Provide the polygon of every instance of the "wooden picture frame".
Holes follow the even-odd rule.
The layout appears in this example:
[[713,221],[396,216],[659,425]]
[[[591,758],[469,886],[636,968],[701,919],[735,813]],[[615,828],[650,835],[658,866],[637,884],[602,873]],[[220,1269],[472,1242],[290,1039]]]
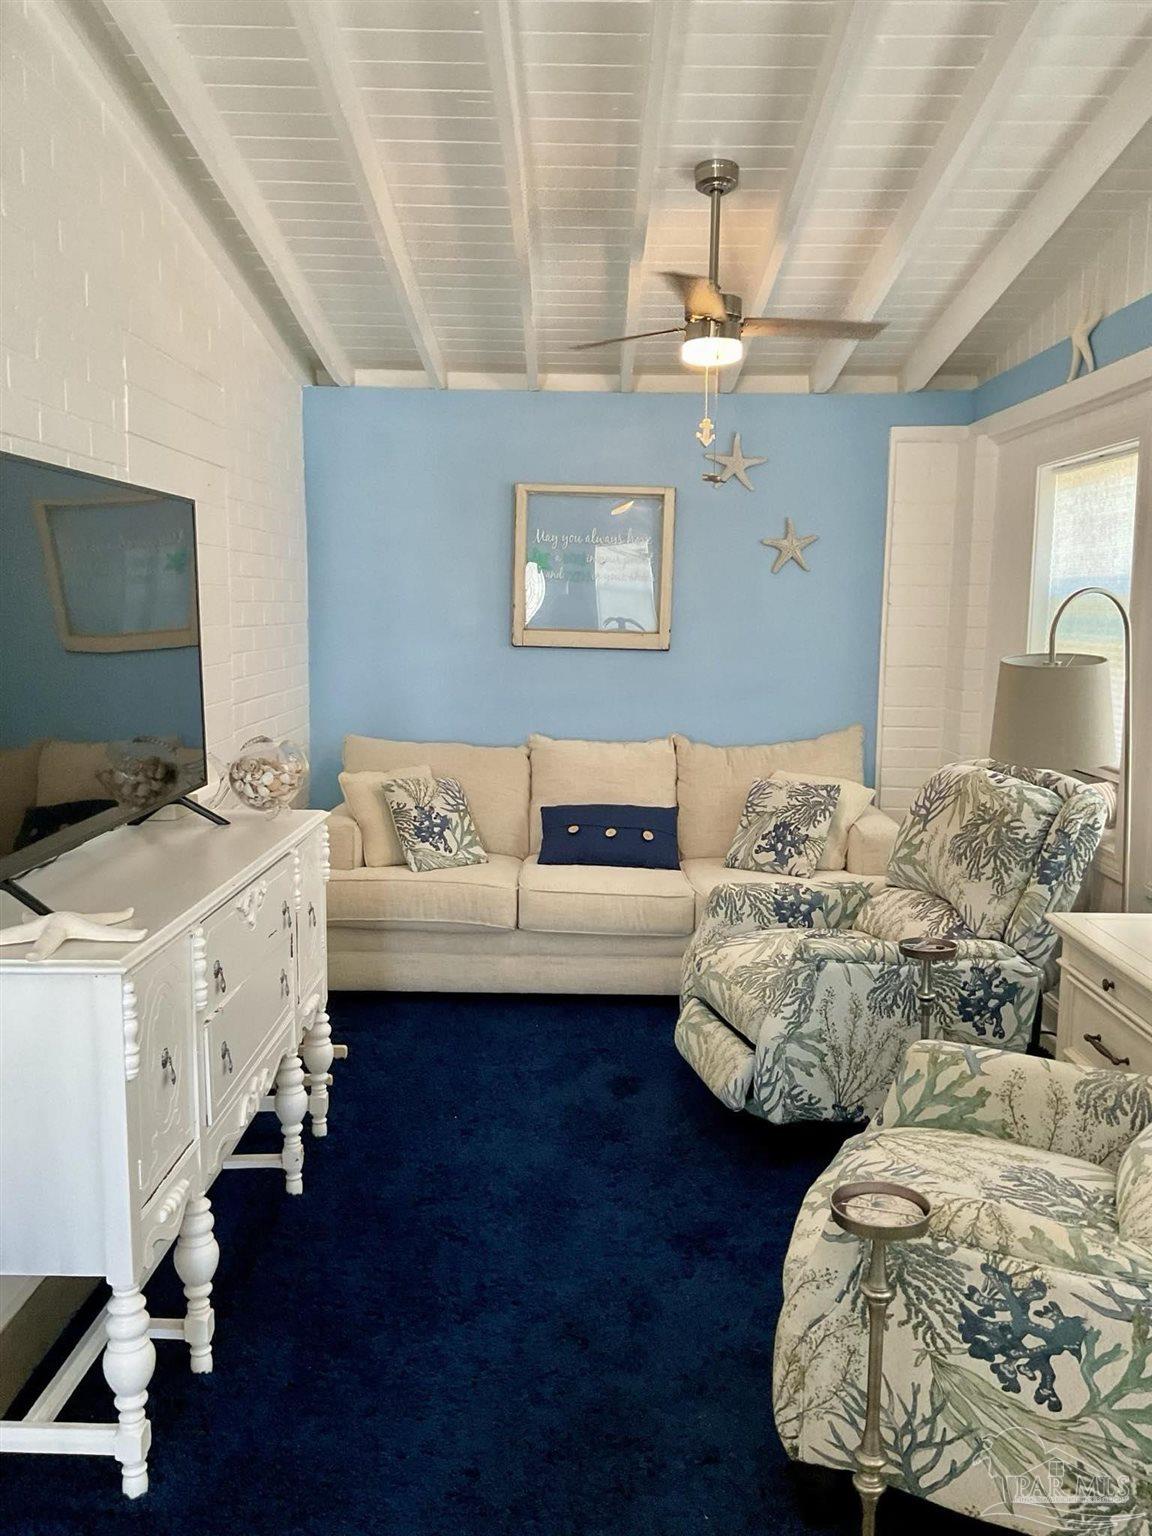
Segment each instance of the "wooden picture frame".
[[620,486],[519,483],[515,484],[512,641],[514,646],[646,650],[669,650],[674,549],[675,489],[667,486]]
[[[66,544],[92,513],[130,512],[138,508],[167,509],[174,499],[163,495],[127,492],[102,498],[36,500],[33,504],[58,636],[64,649],[71,652],[108,653],[188,647],[199,644],[195,543],[185,551],[147,551],[135,562],[146,567],[137,573],[136,603],[129,602],[130,551],[126,552],[124,564],[124,591],[118,595],[122,610],[151,606],[160,609],[178,602],[180,613],[165,614],[182,622],[148,627],[126,623],[124,628],[85,625],[81,616],[85,604],[91,610],[95,596],[80,552],[70,551]],[[162,556],[169,563],[163,574],[174,578],[165,584],[158,562]],[[183,564],[171,564],[178,554],[183,556]]]

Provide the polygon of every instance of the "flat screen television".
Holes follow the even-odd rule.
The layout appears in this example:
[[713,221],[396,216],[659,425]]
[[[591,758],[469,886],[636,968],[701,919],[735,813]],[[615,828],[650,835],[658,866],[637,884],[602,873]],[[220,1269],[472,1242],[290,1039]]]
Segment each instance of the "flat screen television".
[[0,456],[0,624],[4,638],[0,669],[0,881],[13,879],[100,834],[159,809],[207,783],[194,504],[188,499],[3,452]]

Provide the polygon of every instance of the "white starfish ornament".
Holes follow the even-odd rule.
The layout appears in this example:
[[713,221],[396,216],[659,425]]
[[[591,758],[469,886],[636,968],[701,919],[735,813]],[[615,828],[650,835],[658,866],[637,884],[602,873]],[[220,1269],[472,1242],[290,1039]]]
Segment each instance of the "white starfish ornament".
[[721,466],[721,471],[717,474],[707,474],[704,478],[712,483],[723,484],[734,477],[747,489],[751,491],[753,487],[746,474],[747,468],[767,462],[767,457],[745,456],[742,451],[740,433],[734,433],[731,451],[727,454],[707,453],[704,457]]
[[133,916],[134,908],[128,908],[116,912],[85,914],[70,912],[55,912],[0,931],[0,946],[32,943],[33,947],[26,958],[33,960],[48,959],[65,943],[71,940],[125,944],[139,942],[147,936],[148,930],[113,927],[127,921]]
[[772,574],[776,574],[790,561],[795,561],[802,570],[808,571],[809,567],[803,557],[803,550],[819,539],[816,535],[798,536],[791,518],[786,519],[785,533],[780,539],[767,538],[760,540],[763,545],[775,548],[778,552],[772,567]]
[[1090,338],[1092,333],[1100,322],[1102,315],[1098,312],[1093,313],[1085,311],[1071,331],[1071,356],[1070,369],[1066,382],[1071,382],[1078,375],[1082,362],[1086,373],[1095,372],[1096,365]]

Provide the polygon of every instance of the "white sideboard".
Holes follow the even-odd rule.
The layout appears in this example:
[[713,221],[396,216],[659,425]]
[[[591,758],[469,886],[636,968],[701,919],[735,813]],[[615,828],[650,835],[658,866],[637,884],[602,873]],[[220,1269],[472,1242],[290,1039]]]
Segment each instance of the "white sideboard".
[[1062,937],[1057,1038],[1057,1057],[1090,1067],[1152,1073],[1152,915],[1115,913],[1067,913],[1049,918]]
[[[222,1169],[277,1166],[291,1195],[303,1192],[303,1126],[310,1110],[313,1135],[326,1133],[332,1048],[327,1012],[325,887],[328,871],[326,816],[321,812],[284,812],[272,817],[239,809],[222,828],[192,816],[117,829],[21,881],[52,909],[95,913],[131,906],[147,938],[132,944],[69,942],[47,961],[28,960],[26,946],[5,949],[0,964],[0,1272],[7,1274],[104,1276],[113,1290],[106,1308],[23,1420],[0,1423],[0,1450],[112,1455],[121,1463],[123,1491],[132,1498],[146,1491],[150,1427],[145,1410],[158,1337],[185,1340],[193,1372],[212,1370],[212,1279],[219,1258],[208,1191]],[[57,1417],[99,1350],[118,1417],[108,1424],[67,1424]],[[182,1319],[150,1320],[142,1286],[173,1243],[188,1310]],[[235,1154],[234,1148],[256,1113],[273,1107],[283,1132],[281,1154]],[[0,906],[0,927],[23,921],[28,914],[6,895]]]

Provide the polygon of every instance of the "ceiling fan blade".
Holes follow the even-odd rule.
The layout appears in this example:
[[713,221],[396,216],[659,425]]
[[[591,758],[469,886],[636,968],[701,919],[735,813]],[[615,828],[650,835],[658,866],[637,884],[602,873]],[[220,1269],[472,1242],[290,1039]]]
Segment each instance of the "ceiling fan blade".
[[680,296],[686,314],[723,321],[728,318],[723,297],[720,291],[708,278],[694,275],[665,271],[660,274],[670,283]]
[[742,332],[744,337],[765,336],[795,336],[825,339],[842,339],[865,340],[873,338],[885,329],[885,323],[763,316],[744,318]]
[[680,333],[685,329],[684,325],[641,333],[636,333],[626,336],[604,339],[588,343],[576,344],[570,347],[569,350],[588,350],[646,338]]

